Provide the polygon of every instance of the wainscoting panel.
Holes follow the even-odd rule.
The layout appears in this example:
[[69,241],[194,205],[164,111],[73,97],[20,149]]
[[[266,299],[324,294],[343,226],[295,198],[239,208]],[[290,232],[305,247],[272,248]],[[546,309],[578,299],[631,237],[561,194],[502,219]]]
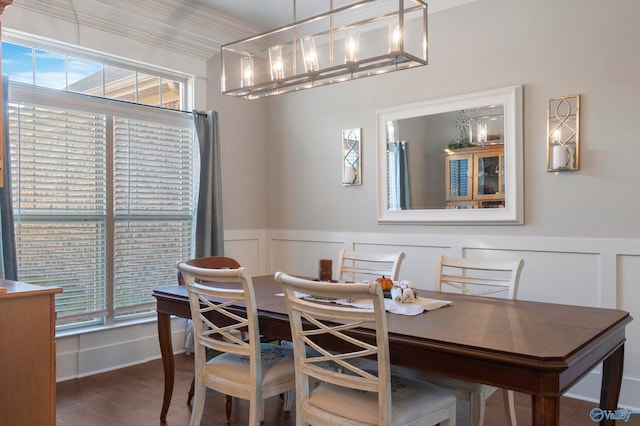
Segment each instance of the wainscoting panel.
[[312,277],[318,277],[319,259],[332,259],[334,268],[333,276],[335,277],[335,273],[337,260],[337,256],[344,243],[340,241],[332,242],[318,239],[311,241],[300,241],[280,239],[272,239],[270,242],[270,251],[272,262],[269,273],[274,273],[279,271]]
[[465,248],[463,257],[491,260],[515,260],[520,258],[524,259],[524,265],[521,276],[518,293],[518,299],[564,304],[600,307],[599,298],[599,256],[591,253],[552,253],[540,251],[522,251],[476,248]]
[[266,259],[264,255],[264,232],[257,233],[253,232],[230,231],[225,233],[225,255],[236,259],[243,267],[247,268],[252,275],[259,275],[264,273]]
[[[640,311],[639,307],[640,303],[640,255],[620,255],[617,262],[618,268],[618,300],[619,308],[630,312],[634,317],[634,321],[627,326],[627,341],[625,345],[625,373],[632,373],[640,381]],[[637,404],[640,405],[640,384],[635,395]]]
[[[157,331],[157,321],[153,320],[145,323],[119,326],[112,328],[103,328],[79,334],[68,334],[56,337],[56,373],[57,381],[63,381],[92,375],[146,362],[150,360],[160,358],[160,352]],[[172,318],[172,343],[175,354],[184,352],[186,320],[179,318]]]
[[436,259],[443,254],[448,253],[451,249],[438,246],[396,246],[393,251],[404,251],[406,256],[401,266],[399,278],[413,281],[417,289],[434,290],[434,284],[436,273]]

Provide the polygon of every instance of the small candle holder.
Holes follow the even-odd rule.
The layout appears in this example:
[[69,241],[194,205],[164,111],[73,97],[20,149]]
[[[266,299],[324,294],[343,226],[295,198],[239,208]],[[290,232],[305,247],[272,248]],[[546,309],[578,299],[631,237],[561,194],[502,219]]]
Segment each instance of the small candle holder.
[[319,264],[318,279],[319,281],[330,282],[332,279],[332,259],[320,259]]

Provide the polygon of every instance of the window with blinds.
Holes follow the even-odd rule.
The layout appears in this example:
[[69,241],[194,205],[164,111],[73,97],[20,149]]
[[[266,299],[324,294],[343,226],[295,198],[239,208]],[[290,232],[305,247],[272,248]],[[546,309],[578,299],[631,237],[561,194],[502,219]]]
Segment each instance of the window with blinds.
[[155,310],[151,289],[159,285],[176,283],[175,262],[191,257],[195,193],[194,184],[194,136],[191,116],[185,113],[12,83],[9,92],[9,121],[12,189],[19,279],[35,284],[62,287],[65,291],[56,297],[57,325],[68,327],[110,323],[136,315],[149,314]]

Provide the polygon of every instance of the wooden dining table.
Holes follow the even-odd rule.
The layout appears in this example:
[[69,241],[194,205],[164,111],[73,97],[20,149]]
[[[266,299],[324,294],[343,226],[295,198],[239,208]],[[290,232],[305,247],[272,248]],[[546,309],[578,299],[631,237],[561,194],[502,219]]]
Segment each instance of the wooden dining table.
[[[531,394],[533,426],[559,425],[560,396],[602,362],[602,383],[599,407],[604,410],[616,410],[619,398],[623,372],[625,327],[633,320],[629,313],[622,310],[472,296],[419,290],[418,296],[452,301],[451,305],[414,316],[387,313],[391,364],[435,373]],[[164,397],[160,420],[165,422],[173,390],[174,366],[170,319],[172,315],[184,318],[191,318],[186,286],[170,285],[155,288],[152,294],[157,300],[158,330],[165,380]],[[285,302],[281,288],[272,275],[253,277],[261,334],[276,339],[292,339]],[[604,415],[600,424],[611,425],[616,422]],[[374,330],[363,328],[360,332],[375,337]],[[590,413],[584,413],[586,422]]]

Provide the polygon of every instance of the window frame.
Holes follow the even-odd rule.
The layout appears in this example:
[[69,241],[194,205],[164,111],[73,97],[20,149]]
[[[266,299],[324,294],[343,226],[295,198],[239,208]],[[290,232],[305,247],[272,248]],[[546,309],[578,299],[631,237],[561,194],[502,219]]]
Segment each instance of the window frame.
[[[104,74],[104,67],[108,66],[121,68],[149,76],[154,76],[182,83],[179,108],[170,108],[187,112],[193,110],[194,95],[193,91],[194,85],[194,75],[165,67],[155,65],[136,60],[124,58],[104,52],[100,52],[80,46],[75,46],[33,35],[19,32],[3,28],[1,41],[16,44],[36,50],[42,50],[53,54],[96,63],[102,65]],[[81,92],[67,90],[68,82],[68,65],[65,60],[65,89],[52,89],[77,93]],[[33,83],[36,79],[35,58],[35,53],[32,61]],[[104,96],[97,96],[109,99],[117,99]],[[6,75],[5,69],[2,74]]]

